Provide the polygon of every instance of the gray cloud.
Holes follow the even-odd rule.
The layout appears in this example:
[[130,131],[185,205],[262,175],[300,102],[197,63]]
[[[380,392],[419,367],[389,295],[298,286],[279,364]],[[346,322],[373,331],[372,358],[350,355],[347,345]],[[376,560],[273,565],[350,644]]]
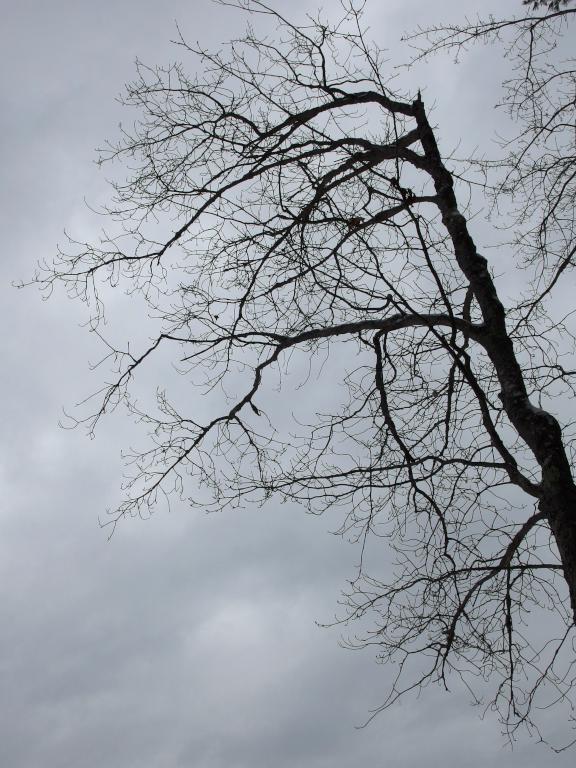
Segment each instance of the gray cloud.
[[[135,55],[154,64],[175,56],[169,44],[177,17],[185,34],[211,46],[239,31],[239,15],[201,0],[169,2],[38,2],[5,3],[3,24],[2,201],[4,239],[1,295],[3,338],[0,546],[1,675],[0,763],[11,768],[180,768],[256,768],[263,767],[344,768],[354,765],[477,767],[496,764],[506,766],[572,765],[573,755],[553,757],[539,745],[524,743],[514,752],[502,751],[503,739],[489,713],[482,723],[464,691],[426,691],[419,700],[408,700],[361,730],[356,729],[384,697],[393,670],[376,666],[368,654],[354,654],[338,648],[339,629],[320,630],[314,621],[330,622],[336,610],[339,591],[359,555],[352,547],[326,532],[337,526],[337,519],[309,517],[289,505],[206,516],[178,505],[146,522],[128,521],[109,542],[97,522],[117,499],[121,468],[119,448],[130,442],[135,431],[119,416],[102,425],[96,440],[56,428],[63,404],[69,406],[96,387],[86,363],[100,354],[96,340],[79,326],[85,319],[81,309],[58,294],[46,304],[32,291],[16,292],[9,282],[29,275],[37,258],[50,258],[65,226],[79,237],[93,237],[100,223],[84,208],[84,195],[95,205],[106,199],[105,179],[91,163],[94,148],[113,133],[123,113],[113,97],[132,75]],[[431,90],[438,85],[438,121],[451,114],[456,98],[462,96],[459,113],[441,134],[454,145],[461,130],[482,132],[478,114],[487,107],[468,83],[481,53],[457,69],[439,59],[427,73]],[[403,30],[425,20],[423,0],[369,6],[373,35],[390,48]],[[453,3],[431,4],[438,19],[454,13]],[[289,5],[295,15],[314,5],[303,0]],[[481,77],[498,76],[486,64]]]

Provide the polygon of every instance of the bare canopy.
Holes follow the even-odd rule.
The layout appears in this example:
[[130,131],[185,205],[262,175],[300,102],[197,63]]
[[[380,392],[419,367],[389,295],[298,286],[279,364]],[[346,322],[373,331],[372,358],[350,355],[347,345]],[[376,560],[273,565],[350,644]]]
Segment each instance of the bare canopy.
[[[151,69],[142,65],[124,100],[139,111],[136,124],[102,158],[123,161],[130,174],[116,185],[108,216],[119,228],[98,243],[74,243],[36,277],[47,291],[58,281],[91,305],[96,330],[111,285],[143,296],[158,334],[142,349],[119,349],[107,340],[117,373],[86,422],[91,430],[100,417],[122,402],[149,427],[150,444],[133,457],[133,476],[125,500],[108,521],[114,526],[125,516],[146,514],[174,492],[188,499],[198,486],[209,490],[212,506],[280,497],[303,502],[314,512],[341,507],[343,534],[362,542],[362,562],[345,595],[343,620],[360,619],[352,645],[374,646],[380,659],[398,662],[398,675],[385,707],[407,690],[458,678],[495,707],[509,731],[533,722],[538,706],[569,704],[576,605],[576,490],[571,469],[571,430],[551,413],[553,400],[574,391],[574,371],[566,370],[557,354],[558,339],[567,340],[568,328],[546,315],[546,303],[574,258],[574,224],[566,196],[546,212],[542,178],[523,175],[523,159],[541,152],[548,135],[537,135],[527,121],[508,158],[492,169],[499,182],[482,190],[531,200],[534,215],[515,240],[533,257],[510,267],[534,276],[533,291],[505,307],[486,256],[480,253],[468,220],[466,169],[445,156],[421,93],[400,94],[390,91],[381,51],[366,40],[355,5],[344,3],[344,16],[336,24],[316,19],[299,28],[258,0],[229,3],[280,24],[276,39],[249,33],[218,54],[196,49],[180,39],[181,52],[200,59],[201,75],[190,78],[182,64]],[[172,361],[197,390],[193,400],[172,397],[160,379],[156,404],[146,409],[131,395],[141,369],[159,355]],[[306,359],[324,392],[321,411],[300,419],[298,397],[285,380]],[[533,12],[547,21],[532,27],[534,46],[557,37],[574,10],[544,8]],[[556,147],[566,140],[573,155],[556,189],[574,189],[574,102],[559,118]],[[469,43],[465,27],[433,30],[425,39],[437,50]],[[228,406],[207,418],[200,397],[219,385],[227,392]],[[554,612],[547,631],[534,634],[529,623],[544,610]],[[395,552],[393,568],[379,567],[382,545]],[[277,408],[266,409],[267,393],[278,386]],[[508,22],[519,40],[529,27]]]

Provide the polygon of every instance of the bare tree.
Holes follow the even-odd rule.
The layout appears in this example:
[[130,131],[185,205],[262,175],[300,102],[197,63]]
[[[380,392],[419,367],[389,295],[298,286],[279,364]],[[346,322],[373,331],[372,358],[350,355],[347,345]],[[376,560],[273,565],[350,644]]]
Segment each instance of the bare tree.
[[[478,251],[467,217],[468,188],[461,166],[442,153],[423,98],[390,91],[381,52],[363,34],[359,8],[347,3],[338,24],[313,19],[298,28],[259,0],[233,0],[229,5],[274,18],[280,29],[275,39],[251,33],[215,54],[179,41],[182,53],[199,57],[203,74],[191,79],[182,65],[140,69],[124,100],[139,111],[137,123],[102,158],[123,160],[132,175],[117,184],[108,214],[121,228],[98,243],[74,243],[36,278],[48,292],[58,282],[91,305],[96,333],[109,287],[121,286],[144,297],[159,332],[144,348],[121,350],[107,340],[117,371],[87,423],[92,430],[100,417],[122,402],[149,427],[150,445],[133,457],[134,473],[124,501],[109,520],[113,527],[125,516],[145,515],[174,492],[188,499],[191,487],[206,489],[213,507],[278,497],[303,502],[315,513],[334,506],[343,509],[342,533],[362,543],[362,562],[345,595],[343,621],[358,619],[359,633],[349,644],[375,647],[381,660],[397,662],[399,672],[385,707],[409,690],[458,678],[499,713],[510,735],[522,724],[532,727],[539,706],[571,707],[576,601],[576,489],[571,471],[574,445],[571,424],[561,425],[552,412],[560,395],[574,395],[574,375],[557,356],[557,339],[567,340],[568,327],[545,313],[553,285],[572,262],[564,201],[555,207],[547,184],[564,195],[574,189],[573,170],[523,169],[532,151],[547,156],[527,127],[513,146],[503,188],[535,207],[549,201],[539,232],[528,229],[537,274],[532,294],[505,308],[486,258]],[[156,405],[146,410],[132,395],[139,373],[159,355],[172,360],[197,389],[194,403],[159,388]],[[321,394],[323,412],[305,413],[291,383],[306,359],[315,381],[303,374],[302,386]],[[218,386],[225,390],[229,403],[221,413],[204,418],[202,397]],[[557,34],[573,11],[551,11],[533,34]],[[393,569],[380,567],[382,538],[395,552]],[[467,33],[461,28],[443,42],[450,47]],[[514,105],[522,111],[537,103],[534,99]],[[547,629],[533,629],[546,611]]]

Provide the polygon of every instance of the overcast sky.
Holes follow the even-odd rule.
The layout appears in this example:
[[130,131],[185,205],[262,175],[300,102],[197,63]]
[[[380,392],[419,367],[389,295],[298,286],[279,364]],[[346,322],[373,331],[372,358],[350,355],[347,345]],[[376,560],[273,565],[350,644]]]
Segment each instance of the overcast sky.
[[[82,327],[83,309],[59,295],[44,303],[34,290],[16,291],[9,283],[31,275],[36,259],[50,259],[66,228],[80,239],[95,237],[100,224],[86,208],[84,198],[96,205],[106,200],[105,174],[94,165],[94,149],[114,133],[123,113],[114,98],[134,73],[134,58],[158,64],[174,58],[175,19],[187,38],[214,47],[240,30],[243,15],[202,0],[102,0],[98,3],[75,0],[2,0],[1,204],[3,241],[1,297],[2,325],[2,430],[0,448],[0,672],[0,765],[10,768],[223,768],[392,766],[399,767],[573,766],[574,754],[556,755],[525,738],[512,752],[506,749],[496,720],[471,707],[465,694],[428,690],[418,700],[407,700],[360,731],[357,727],[384,698],[392,671],[376,665],[369,653],[353,653],[338,647],[338,630],[319,629],[315,623],[332,619],[340,592],[358,557],[353,547],[329,533],[339,521],[307,516],[296,507],[278,506],[207,516],[179,505],[148,520],[127,522],[110,541],[97,522],[117,499],[121,476],[120,447],[129,442],[133,430],[120,416],[105,423],[95,439],[57,428],[63,406],[68,408],[95,388],[88,364],[99,356],[95,340]],[[435,102],[443,140],[454,144],[462,133],[472,146],[491,134],[498,62],[488,49],[480,49],[458,66],[436,59],[413,87],[428,86],[424,97]],[[482,8],[516,7],[518,3],[367,0],[374,38],[392,50],[403,32],[429,20],[457,19]],[[277,7],[297,19],[317,5],[310,0],[277,1]]]

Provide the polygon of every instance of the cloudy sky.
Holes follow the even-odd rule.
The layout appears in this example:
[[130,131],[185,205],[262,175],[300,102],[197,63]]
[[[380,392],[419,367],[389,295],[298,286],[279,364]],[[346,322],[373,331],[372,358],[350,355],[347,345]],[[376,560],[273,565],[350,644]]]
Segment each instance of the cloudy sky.
[[[83,201],[96,205],[106,200],[105,174],[94,165],[94,149],[115,132],[123,112],[114,98],[133,75],[136,56],[151,64],[171,61],[176,19],[187,38],[215,47],[243,25],[242,15],[204,0],[102,0],[98,3],[75,0],[3,0],[0,134],[3,248],[0,308],[2,312],[2,429],[0,448],[0,764],[9,768],[181,768],[222,768],[390,766],[412,768],[423,765],[453,767],[573,765],[574,754],[556,755],[525,739],[512,751],[505,749],[498,725],[488,712],[483,721],[464,694],[430,690],[379,717],[367,728],[357,729],[385,695],[392,671],[376,665],[369,653],[353,653],[338,647],[338,631],[315,626],[333,618],[340,590],[358,558],[355,549],[330,533],[339,521],[307,516],[298,508],[271,506],[209,516],[175,505],[171,512],[122,525],[110,542],[97,521],[117,501],[121,475],[120,447],[131,441],[132,429],[120,416],[104,424],[95,439],[57,427],[63,411],[95,389],[88,363],[99,357],[97,341],[85,331],[83,309],[58,294],[45,303],[34,290],[15,291],[10,282],[30,276],[36,259],[50,259],[65,229],[81,239],[94,237],[100,225]],[[485,140],[497,123],[491,109],[500,66],[488,49],[476,51],[458,67],[439,59],[417,76],[429,102],[436,102],[442,137],[454,143],[462,133],[471,146]],[[396,57],[401,33],[427,21],[460,18],[480,5],[497,10],[502,2],[368,0],[368,15],[374,37]],[[317,5],[310,0],[278,0],[277,7],[297,19]]]

